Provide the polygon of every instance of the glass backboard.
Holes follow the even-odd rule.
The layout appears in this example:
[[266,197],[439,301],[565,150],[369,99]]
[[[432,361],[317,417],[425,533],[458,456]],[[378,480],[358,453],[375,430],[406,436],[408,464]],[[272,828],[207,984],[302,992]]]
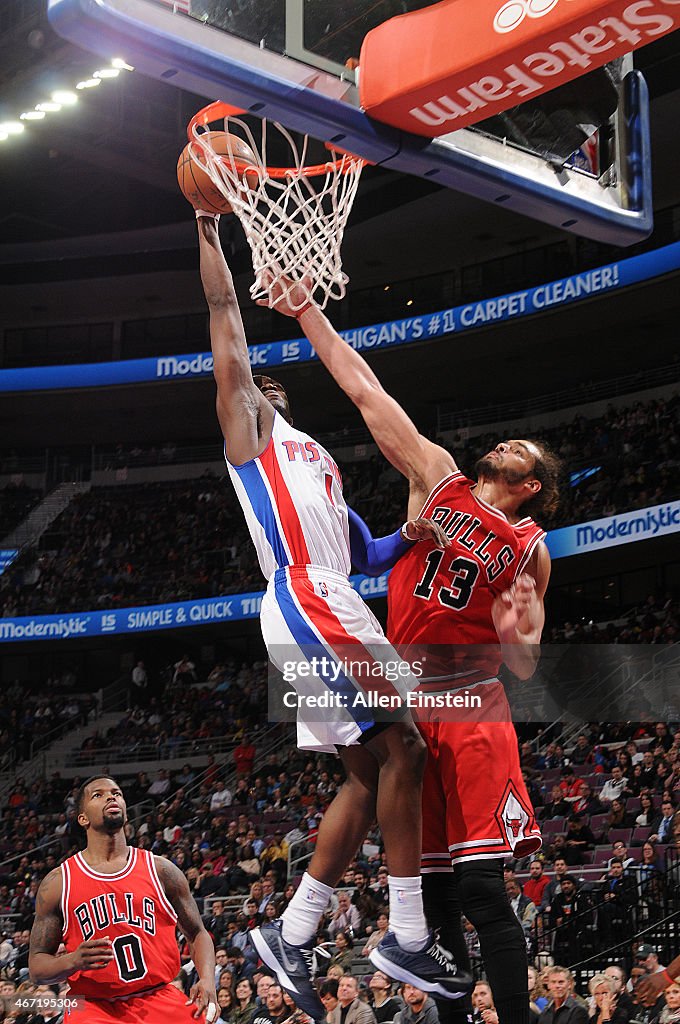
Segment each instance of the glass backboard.
[[373,163],[430,180],[584,236],[618,245],[634,244],[652,230],[651,171],[647,90],[643,79],[628,56],[607,69],[619,100],[613,115],[573,155],[557,157],[533,147],[519,129],[513,132],[502,117],[430,139],[393,128],[367,116],[359,105],[359,54],[366,34],[396,15],[433,6],[426,0],[203,0],[48,0],[48,14],[55,29],[63,36],[108,59],[120,56],[140,71],[214,100],[223,100],[247,111],[358,154]]

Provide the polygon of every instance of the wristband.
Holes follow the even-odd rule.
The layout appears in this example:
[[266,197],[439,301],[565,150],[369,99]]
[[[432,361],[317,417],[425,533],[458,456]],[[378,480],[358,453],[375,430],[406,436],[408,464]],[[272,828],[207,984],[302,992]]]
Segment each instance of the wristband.
[[302,315],[314,306],[314,303],[310,301],[298,311],[294,313],[296,319],[299,320]]
[[408,536],[408,521],[401,526],[400,533],[402,538],[409,543],[415,543],[415,541]]
[[197,208],[195,208],[195,215],[197,220],[202,217],[214,220],[217,224],[220,218],[220,214],[207,211]]
[[662,973],[670,986],[676,983],[676,979],[672,977],[667,969],[664,969]]

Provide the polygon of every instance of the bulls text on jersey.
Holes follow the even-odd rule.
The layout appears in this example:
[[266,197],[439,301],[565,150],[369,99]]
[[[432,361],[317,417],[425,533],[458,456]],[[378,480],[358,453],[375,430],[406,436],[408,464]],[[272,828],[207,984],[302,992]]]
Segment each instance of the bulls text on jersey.
[[483,525],[481,519],[473,514],[442,505],[437,505],[429,516],[434,522],[438,523],[447,536],[475,556],[484,568],[488,580],[492,584],[500,574],[515,561],[516,557],[512,547],[507,543],[503,542],[494,531]]
[[120,894],[109,892],[97,896],[74,907],[73,914],[79,925],[83,940],[87,941],[95,937],[97,931],[105,931],[113,925],[117,925],[124,922],[152,936],[156,935],[156,910],[155,901],[149,897],[144,897],[139,901],[132,892],[124,892],[122,900]]

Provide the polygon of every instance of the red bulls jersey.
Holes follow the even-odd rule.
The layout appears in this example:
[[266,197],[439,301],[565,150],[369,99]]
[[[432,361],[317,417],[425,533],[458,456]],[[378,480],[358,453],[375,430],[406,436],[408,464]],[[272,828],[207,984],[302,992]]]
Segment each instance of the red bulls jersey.
[[63,937],[67,952],[73,952],[84,940],[109,937],[113,944],[114,959],[105,969],[79,972],[68,978],[72,993],[91,999],[111,1000],[153,988],[171,982],[179,971],[180,963],[175,933],[177,918],[159,880],[152,853],[130,846],[128,864],[117,874],[105,874],[94,871],[79,852],[61,864]]
[[[416,544],[397,563],[390,574],[388,595],[389,607],[387,635],[393,644],[401,645],[498,645],[498,639],[490,613],[493,600],[510,585],[525,568],[545,532],[528,517],[512,525],[502,512],[478,498],[473,492],[474,482],[458,471],[445,478],[431,493],[420,514],[438,523],[453,543],[444,552],[427,540]],[[501,659],[499,650],[474,661],[477,671],[464,673],[468,682],[497,674]],[[455,657],[459,668],[461,653],[459,649]]]

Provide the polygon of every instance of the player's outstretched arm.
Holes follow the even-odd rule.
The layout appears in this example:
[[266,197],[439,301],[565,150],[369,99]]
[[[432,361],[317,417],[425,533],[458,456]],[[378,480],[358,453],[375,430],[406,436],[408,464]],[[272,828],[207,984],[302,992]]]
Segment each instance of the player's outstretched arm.
[[510,588],[498,596],[492,604],[492,618],[501,644],[503,659],[510,670],[520,679],[528,679],[534,674],[540,655],[539,647],[545,622],[544,598],[549,581],[551,565],[548,549],[541,541],[525,572],[518,577]]
[[165,858],[156,856],[155,863],[160,880],[169,901],[177,914],[179,927],[190,944],[191,955],[200,979],[191,989],[187,1005],[193,1004],[197,1007],[193,1015],[198,1019],[205,1010],[207,1024],[216,1019],[218,1014],[217,1000],[215,988],[215,953],[213,941],[203,925],[197,906],[190,892],[186,877],[177,866]]
[[419,432],[410,418],[397,402],[384,390],[375,374],[362,357],[343,341],[319,308],[310,302],[306,307],[294,309],[288,297],[299,307],[303,306],[306,290],[303,284],[290,292],[274,284],[272,300],[260,300],[261,305],[270,305],[285,315],[296,318],[318,355],[337,383],[358,408],[372,435],[385,457],[426,496],[443,477],[457,469],[453,458],[445,449],[429,441]]
[[31,931],[29,953],[29,970],[32,981],[38,984],[50,984],[61,983],[77,972],[104,969],[114,957],[110,939],[91,940],[81,943],[75,951],[59,955],[57,951],[62,941],[63,923],[60,906],[62,892],[61,873],[58,868],[49,873],[42,882],[37,892],[34,924]]
[[197,216],[201,278],[210,314],[210,334],[217,391],[217,414],[225,440],[227,456],[233,464],[243,464],[262,452],[271,432],[274,412],[270,403],[263,398],[253,381],[244,329],[230,271],[221,248],[216,219],[210,216]]
[[384,537],[374,538],[365,521],[352,509],[348,506],[350,545],[352,562],[359,571],[370,576],[378,576],[392,568],[403,554],[411,548],[415,542],[422,540],[430,540],[443,549],[450,546],[450,541],[440,526],[431,520],[423,518],[409,520],[399,529]]

